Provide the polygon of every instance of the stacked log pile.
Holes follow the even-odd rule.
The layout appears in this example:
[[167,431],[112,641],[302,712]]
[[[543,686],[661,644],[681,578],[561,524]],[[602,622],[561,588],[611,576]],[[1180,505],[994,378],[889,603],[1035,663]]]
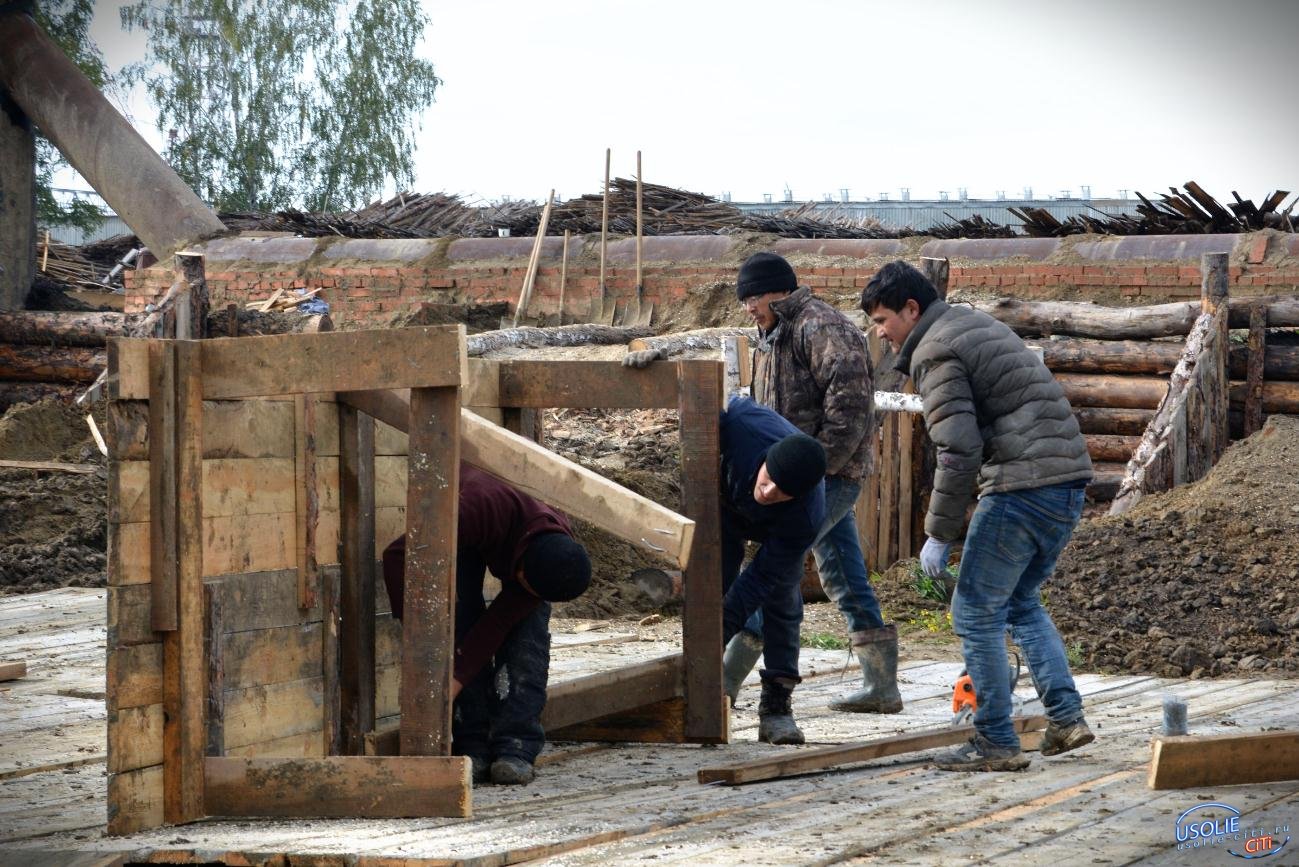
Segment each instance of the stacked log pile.
[[11,404],[32,402],[53,396],[69,400],[95,379],[106,365],[106,342],[109,337],[123,335],[124,315],[116,312],[78,313],[19,311],[0,313],[0,412],[4,412]]
[[1122,235],[1241,233],[1269,228],[1289,232],[1295,232],[1295,219],[1291,215],[1299,199],[1295,199],[1283,210],[1279,210],[1290,191],[1276,190],[1257,207],[1252,200],[1243,199],[1233,190],[1234,202],[1225,207],[1195,182],[1190,180],[1183,185],[1184,192],[1172,187],[1155,202],[1138,192],[1137,216],[1126,214],[1114,216],[1097,211],[1095,215],[1077,215],[1061,221],[1043,209],[1008,207],[1009,211],[1023,222],[1023,230],[1033,237],[1052,237],[1086,233]]

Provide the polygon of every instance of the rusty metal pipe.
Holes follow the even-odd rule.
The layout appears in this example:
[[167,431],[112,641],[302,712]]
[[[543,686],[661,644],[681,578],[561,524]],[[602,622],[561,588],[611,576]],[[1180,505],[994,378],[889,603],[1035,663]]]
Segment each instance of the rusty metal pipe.
[[177,175],[28,15],[17,10],[0,13],[0,71],[0,86],[161,261],[191,243],[227,232],[217,216]]

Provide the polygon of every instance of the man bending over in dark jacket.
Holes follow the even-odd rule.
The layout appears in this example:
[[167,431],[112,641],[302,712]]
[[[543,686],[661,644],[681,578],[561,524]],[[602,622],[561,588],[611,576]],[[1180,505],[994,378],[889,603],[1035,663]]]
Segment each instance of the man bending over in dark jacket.
[[[805,738],[792,717],[791,691],[799,681],[799,635],[803,611],[801,587],[804,560],[825,517],[825,452],[818,440],[804,434],[777,413],[744,397],[732,400],[720,420],[721,475],[720,480],[723,592],[723,643],[731,641],[756,611],[762,610],[763,658],[759,740],[775,744],[802,744]],[[746,540],[760,542],[757,553],[741,572]]]
[[1004,324],[979,310],[946,305],[920,271],[900,261],[884,265],[864,289],[860,306],[899,355],[896,367],[911,376],[922,399],[926,425],[937,448],[937,466],[925,527],[928,538],[920,555],[923,570],[933,578],[944,574],[951,545],[959,536],[977,482],[980,497],[965,539],[951,617],[978,700],[974,721],[976,734],[967,745],[939,754],[937,768],[962,771],[1019,770],[1029,766],[1012,725],[1008,666],[1004,635],[1007,625],[1022,650],[1050,722],[1040,752],[1048,757],[1089,744],[1094,738],[1083,717],[1082,702],[1071,675],[1060,636],[1040,600],[1040,588],[1052,572],[1079,519],[1092,469],[1085,442],[1062,389],[1040,359]]
[[[546,701],[550,642],[550,603],[575,599],[588,588],[591,568],[586,551],[574,539],[565,516],[480,470],[462,463],[460,468],[455,627],[453,753],[471,757],[474,781],[524,785],[534,778],[533,764],[545,742],[540,716]],[[395,618],[402,618],[405,563],[405,535],[383,551],[383,575]],[[502,589],[487,607],[482,596],[485,573],[488,569],[501,581]]]

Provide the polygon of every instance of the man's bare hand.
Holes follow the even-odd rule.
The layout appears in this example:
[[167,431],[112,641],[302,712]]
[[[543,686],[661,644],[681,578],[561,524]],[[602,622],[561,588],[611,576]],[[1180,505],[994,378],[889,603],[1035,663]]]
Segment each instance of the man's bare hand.
[[654,361],[658,360],[662,360],[662,354],[660,350],[656,349],[648,349],[646,350],[635,351],[626,353],[622,361],[623,366],[640,369],[644,368]]

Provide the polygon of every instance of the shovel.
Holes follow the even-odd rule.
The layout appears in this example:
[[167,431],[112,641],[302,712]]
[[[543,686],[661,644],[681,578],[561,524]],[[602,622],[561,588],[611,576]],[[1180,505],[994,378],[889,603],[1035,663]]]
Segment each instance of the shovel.
[[647,302],[644,297],[643,268],[643,197],[641,152],[637,151],[636,197],[636,293],[634,298],[628,302],[622,317],[616,324],[623,325],[650,325],[654,306],[652,302]]

